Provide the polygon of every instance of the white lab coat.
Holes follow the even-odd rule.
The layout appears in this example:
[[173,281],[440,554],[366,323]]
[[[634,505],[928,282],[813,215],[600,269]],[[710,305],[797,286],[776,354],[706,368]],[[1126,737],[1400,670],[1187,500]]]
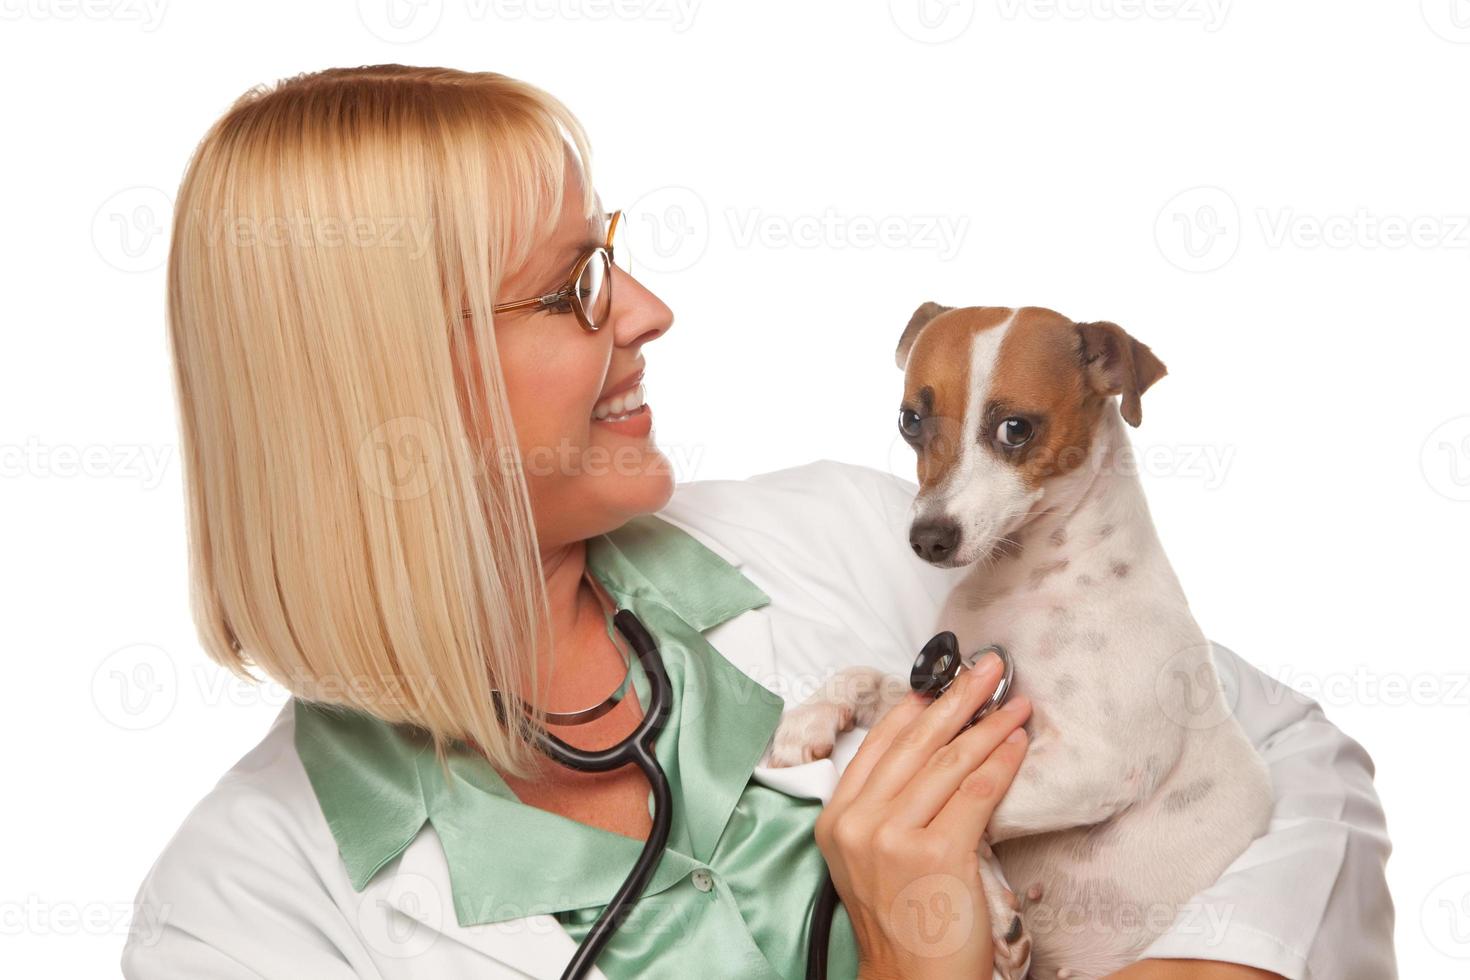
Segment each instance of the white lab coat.
[[[360,893],[353,890],[294,747],[292,713],[288,705],[259,745],[238,763],[189,815],[144,882],[123,959],[124,974],[136,980],[521,977],[558,978],[576,945],[550,914],[465,928],[455,922],[446,861],[431,826]],[[905,673],[959,572],[931,568],[910,554],[905,533],[913,485],[876,471],[824,461],[743,481],[708,481],[681,485],[663,515],[739,568],[773,600],[711,629],[707,638],[732,663],[794,704],[833,669],[863,663]],[[1241,724],[1268,761],[1278,802],[1269,828],[1202,898],[1230,914],[1179,925],[1150,948],[1154,955],[1241,961],[1294,978],[1393,980],[1392,907],[1382,874],[1389,847],[1367,755],[1309,703],[1220,648],[1217,659]],[[858,732],[841,740],[834,760],[783,770],[757,769],[753,778],[789,792],[825,798],[860,738]],[[725,975],[711,962],[710,978]]]

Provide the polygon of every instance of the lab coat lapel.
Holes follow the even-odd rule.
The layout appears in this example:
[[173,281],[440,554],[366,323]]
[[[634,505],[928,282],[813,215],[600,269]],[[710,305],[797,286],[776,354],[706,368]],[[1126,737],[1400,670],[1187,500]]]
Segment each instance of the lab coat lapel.
[[[445,940],[455,941],[504,965],[517,975],[557,980],[576,952],[577,944],[551,913],[533,913],[517,919],[461,927],[455,914],[449,872],[440,841],[432,826],[426,826],[399,859],[396,868],[379,876],[363,893],[364,902],[373,906],[387,904],[414,921],[410,930],[394,929],[392,940],[404,956],[411,956]],[[608,980],[595,966],[587,975],[598,980]]]
[[[747,611],[706,631],[706,638],[724,657],[748,676],[783,698],[788,709],[799,702],[804,692],[791,690],[793,679],[778,671],[773,629],[767,606]],[[793,796],[829,801],[840,775],[867,731],[859,730],[840,736],[832,758],[793,767],[775,768],[764,765],[757,766],[751,775],[757,782]],[[737,569],[744,564],[742,557],[694,527],[662,514],[661,518],[679,527]]]

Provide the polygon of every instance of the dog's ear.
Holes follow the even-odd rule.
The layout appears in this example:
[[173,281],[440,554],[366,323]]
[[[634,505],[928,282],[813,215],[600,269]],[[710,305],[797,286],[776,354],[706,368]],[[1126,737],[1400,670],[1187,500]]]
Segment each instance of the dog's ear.
[[1141,395],[1168,372],[1165,365],[1147,346],[1130,336],[1122,327],[1110,322],[1077,324],[1079,355],[1084,373],[1093,389],[1104,396],[1121,395],[1120,411],[1123,419],[1136,428],[1141,424]]
[[896,363],[900,370],[905,369],[908,357],[914,342],[924,326],[937,316],[954,308],[931,301],[924,303],[915,311],[900,337],[896,350]]

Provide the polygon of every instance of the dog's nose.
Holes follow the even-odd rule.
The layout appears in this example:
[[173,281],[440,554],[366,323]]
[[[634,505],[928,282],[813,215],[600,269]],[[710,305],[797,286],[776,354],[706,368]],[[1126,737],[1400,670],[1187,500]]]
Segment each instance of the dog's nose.
[[959,527],[954,521],[947,519],[936,519],[917,523],[912,526],[910,536],[911,547],[918,556],[928,562],[935,563],[947,559],[954,551],[959,539]]

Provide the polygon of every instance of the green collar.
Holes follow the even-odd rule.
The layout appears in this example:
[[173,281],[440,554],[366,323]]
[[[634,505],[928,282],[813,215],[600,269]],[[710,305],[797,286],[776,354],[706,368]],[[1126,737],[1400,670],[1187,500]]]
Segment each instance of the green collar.
[[[360,890],[431,822],[439,836],[450,869],[457,919],[465,925],[606,904],[636,857],[642,843],[523,805],[482,757],[466,752],[451,753],[447,780],[424,734],[352,710],[295,702],[296,747],[355,889]],[[657,640],[674,689],[674,711],[655,748],[674,788],[674,825],[666,855],[647,893],[668,887],[708,860],[779,719],[783,701],[726,661],[701,635],[704,631],[771,600],[731,564],[674,525],[646,515],[588,543],[587,565],[621,607],[633,609]],[[647,699],[646,680],[635,670],[641,698]]]

